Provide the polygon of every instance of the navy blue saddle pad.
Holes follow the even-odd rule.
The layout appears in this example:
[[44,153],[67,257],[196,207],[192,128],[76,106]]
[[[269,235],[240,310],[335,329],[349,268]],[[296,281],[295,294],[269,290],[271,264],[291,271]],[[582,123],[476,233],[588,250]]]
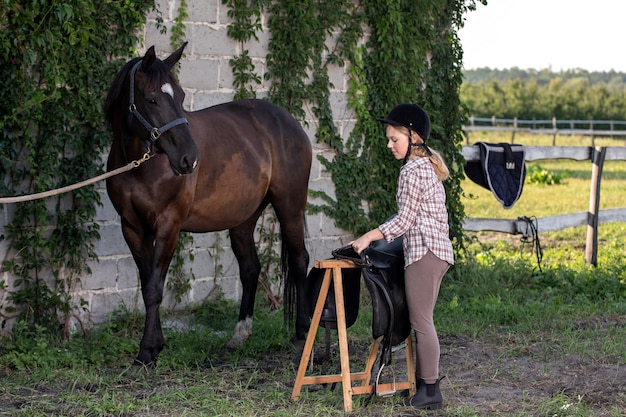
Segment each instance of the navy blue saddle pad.
[[477,184],[492,192],[495,198],[502,204],[505,209],[511,208],[520,197],[522,192],[526,174],[525,163],[525,148],[521,145],[512,145],[505,143],[494,144],[483,142],[477,142],[480,152],[480,161],[467,161],[464,169],[467,176]]

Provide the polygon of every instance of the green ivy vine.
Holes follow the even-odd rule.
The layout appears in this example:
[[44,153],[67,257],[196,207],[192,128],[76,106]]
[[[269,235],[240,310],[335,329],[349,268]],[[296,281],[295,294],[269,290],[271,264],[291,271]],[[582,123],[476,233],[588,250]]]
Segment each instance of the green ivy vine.
[[186,26],[184,22],[188,16],[187,7],[188,7],[187,0],[181,0],[177,8],[177,14],[174,19],[174,21],[170,29],[170,44],[174,50],[175,49],[179,48],[182,43],[186,40]]
[[354,44],[343,50],[352,65],[350,69],[349,104],[356,112],[357,123],[343,148],[336,148],[337,152],[333,160],[322,159],[322,163],[331,174],[335,184],[336,201],[323,193],[313,193],[325,199],[328,205],[316,207],[335,219],[339,227],[360,234],[383,221],[396,210],[395,194],[400,162],[390,159],[384,138],[384,126],[374,120],[385,115],[397,104],[405,102],[418,102],[430,113],[433,127],[429,144],[443,154],[451,170],[451,178],[446,184],[452,236],[458,248],[462,247],[462,221],[464,214],[460,199],[460,181],[463,177],[461,157],[458,146],[461,140],[461,128],[465,115],[457,95],[462,81],[460,46],[455,30],[461,22],[466,2],[473,6],[473,2],[451,1],[369,1],[361,1],[363,14],[361,23],[368,28],[370,36],[363,48]]
[[[18,0],[5,0],[0,11],[0,77],[6,87],[0,90],[0,194],[6,196],[41,192],[75,183],[102,173],[101,156],[109,146],[110,139],[104,124],[101,101],[109,87],[109,82],[138,44],[138,28],[145,24],[145,15],[154,5],[154,1],[114,2],[95,3],[87,0],[64,2],[48,0],[24,3]],[[84,301],[73,298],[82,274],[90,272],[87,262],[96,258],[93,241],[99,238],[99,227],[93,220],[101,199],[94,187],[90,186],[52,198],[16,204],[8,208],[12,219],[5,229],[9,252],[2,263],[2,270],[16,277],[12,287],[0,280],[0,292],[5,295],[0,311],[0,321],[18,316],[31,326],[43,325],[50,329],[58,329],[59,319],[66,324],[76,310],[84,307]]]
[[[475,7],[475,0],[223,0],[232,21],[228,35],[239,43],[242,52],[231,60],[237,98],[254,97],[262,75],[269,84],[269,99],[286,108],[304,123],[307,105],[317,120],[316,139],[336,151],[333,160],[320,158],[335,183],[335,197],[313,191],[324,203],[308,208],[313,212],[324,212],[335,220],[338,226],[356,234],[376,224],[395,211],[395,189],[399,165],[389,157],[383,138],[383,127],[375,120],[400,102],[420,102],[429,112],[433,121],[431,145],[442,152],[453,174],[446,184],[452,236],[461,248],[463,209],[460,200],[463,159],[459,151],[465,112],[459,100],[462,54],[456,31],[463,23],[463,13]],[[20,0],[5,0],[0,15],[0,74],[7,87],[0,91],[0,195],[28,194],[64,186],[102,173],[102,164],[96,163],[111,142],[103,123],[101,102],[114,75],[127,58],[135,55],[146,13],[154,7],[154,0],[94,3],[87,0],[30,2],[26,8]],[[93,241],[99,238],[99,228],[92,220],[101,201],[92,185],[55,198],[22,203],[11,208],[12,221],[4,229],[10,251],[1,267],[17,278],[12,288],[0,280],[0,292],[10,295],[0,310],[0,320],[19,316],[32,325],[41,324],[54,328],[62,317],[66,320],[85,303],[72,297],[82,275],[89,272],[88,261],[95,259]],[[349,137],[343,140],[333,122],[329,65],[343,66],[349,74],[348,106],[356,114],[356,123]],[[257,38],[265,14],[271,35],[264,74],[259,74],[246,48],[246,43]],[[186,0],[181,0],[171,33],[172,45],[179,45],[185,36]],[[175,260],[172,284],[178,295],[185,293],[190,280],[175,272],[182,263]],[[274,247],[271,213],[266,214],[260,239]],[[193,243],[181,234],[181,249]],[[275,254],[267,253],[268,265]]]
[[[340,228],[358,234],[380,223],[396,211],[395,194],[399,163],[390,158],[384,138],[384,128],[376,119],[387,114],[395,105],[404,102],[418,102],[430,113],[433,124],[430,144],[442,153],[451,171],[451,178],[445,184],[448,195],[451,235],[458,250],[463,248],[463,207],[460,201],[464,161],[459,151],[461,140],[461,129],[467,113],[458,99],[462,79],[462,51],[456,31],[463,26],[463,14],[476,8],[476,0],[364,0],[357,2],[346,0],[291,0],[250,3],[243,1],[223,1],[238,10],[232,12],[231,17],[238,16],[237,29],[229,34],[242,42],[251,39],[259,28],[260,8],[265,7],[271,37],[267,59],[266,80],[270,82],[269,99],[284,107],[300,120],[305,123],[305,106],[309,105],[318,122],[316,141],[327,144],[336,151],[332,161],[320,156],[320,161],[331,175],[335,186],[335,198],[321,191],[311,191],[311,195],[322,199],[323,204],[309,206],[309,212],[323,212],[333,218]],[[347,139],[343,141],[334,125],[330,102],[331,84],[328,77],[328,67],[332,64],[345,67],[349,74],[348,105],[356,114],[356,125]],[[253,66],[244,60],[246,53],[242,43],[242,53],[234,71],[239,71],[238,80],[250,90]]]
[[247,42],[253,39],[258,40],[256,33],[262,30],[262,24],[261,20],[263,7],[267,4],[267,0],[223,0],[222,3],[228,7],[227,15],[232,20],[227,29],[227,35],[232,39],[239,43],[241,54],[232,58],[229,63],[231,67],[234,79],[233,83],[236,90],[234,99],[256,98],[256,91],[254,87],[261,84],[262,78],[255,71],[255,66],[245,46]]

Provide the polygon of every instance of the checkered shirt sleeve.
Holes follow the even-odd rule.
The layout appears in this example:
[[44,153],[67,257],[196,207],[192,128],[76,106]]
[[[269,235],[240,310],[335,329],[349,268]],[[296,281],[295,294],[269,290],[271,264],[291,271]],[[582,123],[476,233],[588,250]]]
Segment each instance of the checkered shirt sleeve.
[[418,157],[410,160],[402,167],[398,181],[397,201],[398,207],[398,214],[378,227],[388,242],[395,240],[398,236],[404,236],[403,243],[405,258],[405,267],[422,258],[429,248],[439,258],[451,264],[454,264],[454,255],[449,235],[448,214],[446,206],[446,194],[442,183],[437,177],[433,167],[428,158]]

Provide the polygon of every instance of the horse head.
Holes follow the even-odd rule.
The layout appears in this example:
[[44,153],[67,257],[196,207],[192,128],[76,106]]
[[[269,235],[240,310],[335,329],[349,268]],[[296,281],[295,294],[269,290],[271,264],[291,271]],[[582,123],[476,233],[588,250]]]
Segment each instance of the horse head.
[[171,168],[176,175],[191,173],[198,165],[199,151],[193,138],[183,109],[184,93],[171,70],[180,59],[186,43],[164,60],[157,59],[153,45],[149,48],[143,58],[137,58],[127,63],[117,76],[110,90],[104,106],[108,122],[113,126],[114,131],[124,135],[123,145],[126,149],[125,154],[136,154],[138,148],[143,147],[144,152],[151,153],[156,151],[165,153],[169,160]]

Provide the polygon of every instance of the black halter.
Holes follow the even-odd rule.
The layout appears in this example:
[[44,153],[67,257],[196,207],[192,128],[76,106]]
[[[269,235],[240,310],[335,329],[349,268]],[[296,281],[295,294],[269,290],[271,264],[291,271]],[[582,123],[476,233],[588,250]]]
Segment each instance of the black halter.
[[134,87],[135,75],[138,68],[142,61],[141,59],[132,67],[130,74],[129,116],[128,117],[128,123],[131,124],[134,115],[149,132],[149,136],[146,141],[146,148],[151,152],[156,140],[164,133],[174,127],[181,124],[188,124],[187,119],[183,117],[174,120],[158,128],[151,125],[139,112],[136,107],[134,100]]

